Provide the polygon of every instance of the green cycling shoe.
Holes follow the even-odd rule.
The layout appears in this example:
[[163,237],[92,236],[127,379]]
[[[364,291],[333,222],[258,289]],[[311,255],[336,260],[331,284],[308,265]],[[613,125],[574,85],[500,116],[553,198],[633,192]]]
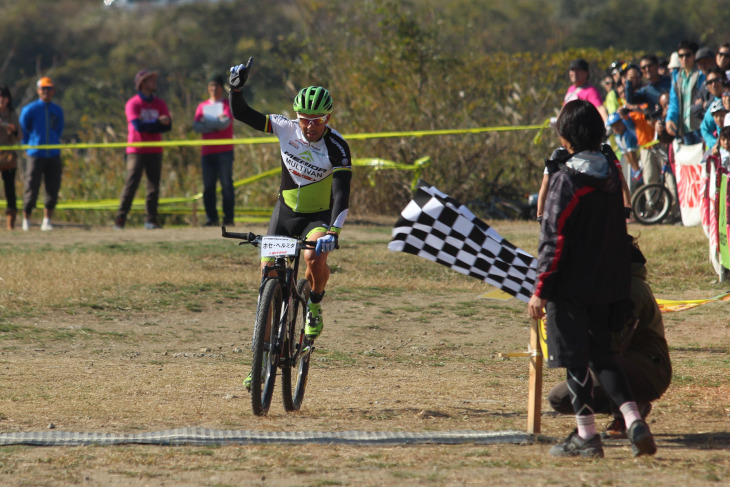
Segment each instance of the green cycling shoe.
[[323,323],[321,303],[312,303],[311,300],[308,304],[308,310],[305,328],[305,336],[311,340],[316,338],[321,334],[323,327]]

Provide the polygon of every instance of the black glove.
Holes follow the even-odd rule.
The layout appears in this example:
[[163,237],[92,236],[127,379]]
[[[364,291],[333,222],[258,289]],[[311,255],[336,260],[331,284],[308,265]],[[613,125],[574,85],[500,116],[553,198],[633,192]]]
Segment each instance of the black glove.
[[245,65],[241,64],[234,66],[230,68],[230,72],[229,83],[232,90],[236,91],[240,91],[243,87],[248,77],[249,71],[252,65],[253,61],[253,57],[250,57],[248,61]]

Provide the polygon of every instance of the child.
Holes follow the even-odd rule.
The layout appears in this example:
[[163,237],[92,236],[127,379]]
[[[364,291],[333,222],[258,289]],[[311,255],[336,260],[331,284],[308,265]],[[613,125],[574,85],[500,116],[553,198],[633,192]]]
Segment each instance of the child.
[[726,126],[721,129],[719,136],[719,153],[721,160],[722,165],[726,170],[730,170],[730,126]]

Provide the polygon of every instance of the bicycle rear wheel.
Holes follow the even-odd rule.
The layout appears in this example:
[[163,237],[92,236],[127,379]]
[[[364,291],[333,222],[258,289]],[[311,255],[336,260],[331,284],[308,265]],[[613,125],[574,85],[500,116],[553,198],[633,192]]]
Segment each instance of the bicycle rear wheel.
[[660,223],[667,215],[672,205],[672,196],[666,187],[662,184],[649,184],[641,187],[636,191],[632,198],[632,211],[637,222],[646,225],[650,225]]
[[[260,297],[254,330],[251,394],[252,408],[255,415],[262,416],[266,415],[270,406],[274,388],[279,357],[274,344],[280,318],[282,302],[282,293],[280,283],[275,279],[268,279],[265,283]],[[271,338],[266,341],[267,331]]]
[[[294,298],[289,314],[289,339],[293,347],[287,348],[293,352],[289,355],[290,363],[282,369],[282,395],[285,411],[295,411],[300,409],[305,392],[311,352],[308,348],[310,344],[304,333],[307,311],[306,302],[307,304],[311,291],[310,283],[305,279],[300,279],[297,284],[297,290],[302,299]],[[292,384],[292,370],[296,370],[296,382]]]

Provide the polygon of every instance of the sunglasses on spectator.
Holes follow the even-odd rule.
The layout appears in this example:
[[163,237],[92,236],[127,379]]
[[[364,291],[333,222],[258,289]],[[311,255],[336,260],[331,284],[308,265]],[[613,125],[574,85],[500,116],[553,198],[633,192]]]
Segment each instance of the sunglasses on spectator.
[[41,87],[40,89],[43,91],[51,91],[55,88],[53,87]]
[[708,85],[718,83],[722,81],[722,79],[720,78],[715,78],[711,79],[707,79],[706,82]]
[[718,54],[721,57],[728,57],[730,56],[730,52],[727,52],[719,51]]
[[640,69],[643,70],[650,69],[648,68],[652,67],[656,65],[653,63],[649,63],[651,64],[647,64],[640,66]]
[[308,126],[312,124],[316,126],[324,125],[326,121],[327,115],[319,117],[313,118],[309,118],[299,115],[297,117],[300,124],[305,125],[303,126]]
[[680,58],[686,58],[691,57],[695,54],[691,53],[679,53],[678,56]]

